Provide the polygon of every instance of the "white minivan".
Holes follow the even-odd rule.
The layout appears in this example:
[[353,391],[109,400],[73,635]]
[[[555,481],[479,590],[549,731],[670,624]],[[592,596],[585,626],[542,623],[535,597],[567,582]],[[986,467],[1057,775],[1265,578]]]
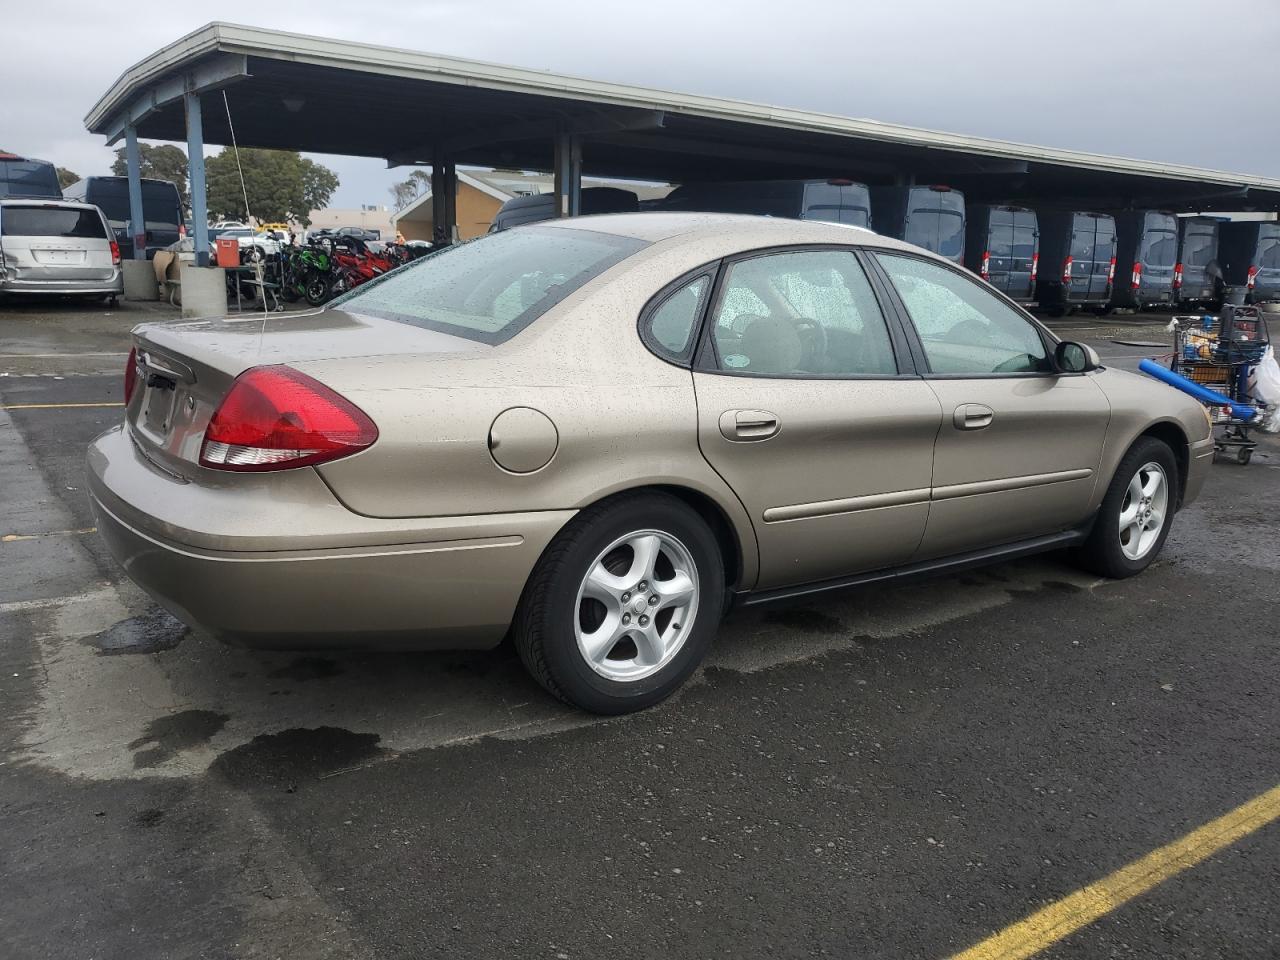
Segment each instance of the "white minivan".
[[101,210],[92,204],[50,199],[0,198],[0,295],[35,294],[82,295],[95,299],[104,297],[114,299],[123,293],[123,284],[119,247]]

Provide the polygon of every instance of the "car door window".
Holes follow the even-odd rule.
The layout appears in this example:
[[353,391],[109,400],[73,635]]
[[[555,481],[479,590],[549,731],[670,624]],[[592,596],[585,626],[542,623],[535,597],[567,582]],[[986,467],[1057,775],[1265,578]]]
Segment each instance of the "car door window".
[[812,250],[770,254],[735,262],[727,270],[712,327],[716,367],[722,370],[766,375],[842,377],[895,374],[897,370],[888,330],[867,278],[852,251]]
[[642,335],[651,348],[670,359],[679,360],[684,358],[691,342],[696,325],[711,284],[711,276],[705,274],[694,279],[667,296],[648,316],[642,325]]
[[933,373],[978,375],[1043,371],[1048,369],[1047,352],[1035,327],[1023,316],[975,282],[953,270],[919,258],[887,254],[877,256],[906,307],[921,341]]

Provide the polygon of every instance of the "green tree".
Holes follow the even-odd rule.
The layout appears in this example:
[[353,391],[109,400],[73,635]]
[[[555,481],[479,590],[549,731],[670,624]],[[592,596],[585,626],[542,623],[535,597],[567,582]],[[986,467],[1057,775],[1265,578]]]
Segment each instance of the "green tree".
[[80,175],[67,168],[61,167],[57,167],[56,172],[60,187],[65,188],[81,179]]
[[[206,161],[207,201],[210,218],[243,219],[251,215],[261,221],[296,221],[306,226],[310,224],[309,212],[326,205],[339,184],[338,176],[326,167],[302,157],[296,152],[244,148],[238,152],[244,175],[244,187],[242,191],[235,151],[225,147],[219,154]],[[245,206],[246,191],[248,196],[248,210]]]
[[[186,154],[181,148],[168,144],[157,146],[139,143],[139,157],[140,175],[145,178],[151,178],[172,181],[176,185],[184,205],[188,205],[188,163]],[[117,176],[126,176],[128,172],[125,146],[115,150],[116,159],[112,166],[112,173]]]

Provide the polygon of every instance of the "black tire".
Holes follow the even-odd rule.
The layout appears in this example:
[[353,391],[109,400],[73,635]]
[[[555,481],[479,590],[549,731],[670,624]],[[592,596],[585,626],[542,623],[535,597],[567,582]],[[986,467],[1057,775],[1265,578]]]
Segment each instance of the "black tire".
[[1060,318],[1065,316],[1067,312],[1066,307],[1060,304],[1050,304],[1043,307],[1045,314],[1051,318]]
[[330,297],[330,286],[326,277],[313,273],[305,279],[304,295],[308,303],[313,306],[323,305]]
[[[1136,575],[1146,569],[1160,553],[1170,531],[1180,494],[1180,477],[1173,452],[1164,442],[1151,437],[1142,437],[1135,442],[1118,466],[1099,510],[1092,532],[1076,555],[1080,565],[1092,572],[1114,579],[1122,579]],[[1168,484],[1167,503],[1163,525],[1153,545],[1140,558],[1132,559],[1123,550],[1119,531],[1120,515],[1131,480],[1148,463],[1158,464],[1163,470]]]
[[[613,715],[645,709],[665,699],[688,679],[705,655],[716,632],[724,606],[725,583],[721,553],[714,534],[700,516],[682,500],[657,492],[611,498],[582,512],[548,546],[527,583],[513,625],[514,643],[524,664],[536,680],[557,698],[590,712]],[[580,613],[578,591],[596,558],[620,537],[636,531],[657,531],[675,538],[686,548],[696,569],[698,586],[694,623],[672,658],[653,674],[634,680],[617,681],[595,671],[579,648],[575,626]]]

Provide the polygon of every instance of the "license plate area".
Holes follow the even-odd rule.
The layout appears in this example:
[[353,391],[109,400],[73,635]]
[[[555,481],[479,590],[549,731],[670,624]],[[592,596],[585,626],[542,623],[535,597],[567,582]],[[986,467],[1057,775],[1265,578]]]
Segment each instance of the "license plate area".
[[32,252],[36,261],[43,264],[62,265],[83,263],[85,258],[84,250],[48,249],[35,248]]
[[157,374],[149,374],[146,381],[143,402],[142,426],[147,433],[160,440],[166,439],[172,427],[176,395],[176,382]]

